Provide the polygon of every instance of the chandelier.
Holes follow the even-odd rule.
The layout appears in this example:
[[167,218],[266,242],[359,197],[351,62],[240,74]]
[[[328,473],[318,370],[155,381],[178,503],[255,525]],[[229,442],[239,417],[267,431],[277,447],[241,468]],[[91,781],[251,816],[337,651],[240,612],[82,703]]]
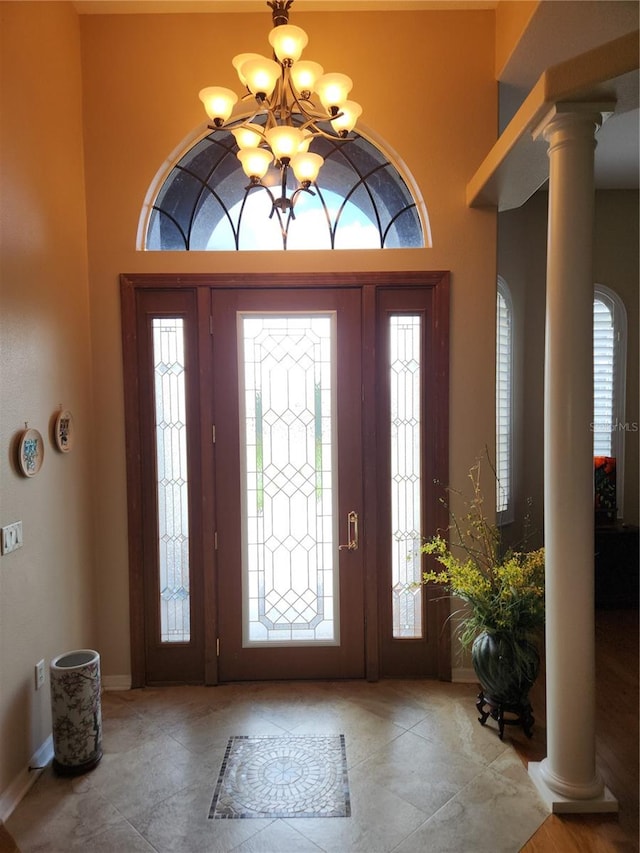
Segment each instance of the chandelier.
[[[246,92],[240,100],[251,103],[251,116],[233,119],[232,115],[239,98],[231,89],[215,86],[204,88],[199,93],[213,130],[226,129],[232,132],[238,146],[237,156],[249,181],[246,192],[258,188],[268,191],[272,204],[270,218],[277,212],[295,219],[293,209],[301,192],[315,195],[310,188],[325,160],[318,154],[308,150],[316,137],[344,140],[354,127],[363,109],[355,102],[347,99],[353,83],[346,74],[325,72],[317,62],[300,59],[309,37],[301,28],[289,24],[289,10],[294,0],[266,0],[272,10],[273,28],[267,36],[275,57],[271,60],[259,54],[243,53],[234,57],[232,63]],[[272,164],[280,171],[280,195],[276,196],[263,180]],[[299,184],[287,198],[287,181],[290,169]],[[256,121],[259,115],[264,117],[261,122]]]

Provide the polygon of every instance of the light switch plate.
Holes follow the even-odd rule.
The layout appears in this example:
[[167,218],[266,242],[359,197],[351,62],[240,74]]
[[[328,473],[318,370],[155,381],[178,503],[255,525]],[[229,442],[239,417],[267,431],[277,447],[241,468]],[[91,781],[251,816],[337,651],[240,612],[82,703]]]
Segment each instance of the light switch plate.
[[18,521],[1,528],[1,537],[0,539],[1,551],[3,555],[10,553],[22,547],[23,539],[22,522]]

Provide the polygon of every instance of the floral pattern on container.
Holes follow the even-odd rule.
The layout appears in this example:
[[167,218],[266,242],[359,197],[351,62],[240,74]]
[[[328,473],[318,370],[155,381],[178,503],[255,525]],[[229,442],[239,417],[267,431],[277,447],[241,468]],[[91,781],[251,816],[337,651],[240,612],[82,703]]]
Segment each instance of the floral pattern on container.
[[616,478],[616,461],[615,457],[594,456],[594,483],[596,523],[601,524],[615,522],[617,511]]
[[57,772],[68,775],[85,772],[95,766],[102,757],[102,740],[100,658],[97,652],[90,650],[80,650],[61,655],[53,659],[50,666],[51,684],[52,727],[54,751],[54,767]]

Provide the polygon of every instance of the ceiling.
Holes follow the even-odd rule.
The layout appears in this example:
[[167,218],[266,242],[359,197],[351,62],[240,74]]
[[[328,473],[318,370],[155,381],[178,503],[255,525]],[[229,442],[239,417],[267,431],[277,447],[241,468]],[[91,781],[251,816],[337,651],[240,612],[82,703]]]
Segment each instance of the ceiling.
[[[546,69],[638,29],[640,5],[636,0],[541,0],[521,40],[500,72],[501,96],[501,129],[506,125],[531,89]],[[599,130],[596,154],[596,187],[604,189],[637,189],[640,184],[640,117],[638,98],[638,73],[626,82],[624,102],[620,101],[616,112]],[[265,12],[266,0],[75,0],[74,5],[79,14],[144,14]],[[295,0],[298,11],[401,11],[495,9],[499,0]]]
[[[502,95],[501,99],[502,127],[509,120],[524,98],[546,69],[586,53],[601,45],[638,30],[640,5],[636,0],[545,0],[538,7],[517,47],[500,73]],[[623,80],[603,81],[602,90],[614,91],[618,99],[616,111],[598,131],[595,164],[596,187],[603,189],[638,189],[640,184],[640,146],[639,77],[637,71]]]

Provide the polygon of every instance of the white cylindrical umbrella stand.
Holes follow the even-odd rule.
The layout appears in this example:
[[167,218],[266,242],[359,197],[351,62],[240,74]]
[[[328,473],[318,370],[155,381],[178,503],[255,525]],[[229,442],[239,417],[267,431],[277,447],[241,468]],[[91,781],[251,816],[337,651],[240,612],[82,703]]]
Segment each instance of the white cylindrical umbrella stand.
[[100,657],[97,651],[84,649],[67,652],[57,656],[50,662],[52,725],[54,753],[53,768],[62,775],[73,775],[80,774],[95,767],[102,757],[101,682],[100,675]]

